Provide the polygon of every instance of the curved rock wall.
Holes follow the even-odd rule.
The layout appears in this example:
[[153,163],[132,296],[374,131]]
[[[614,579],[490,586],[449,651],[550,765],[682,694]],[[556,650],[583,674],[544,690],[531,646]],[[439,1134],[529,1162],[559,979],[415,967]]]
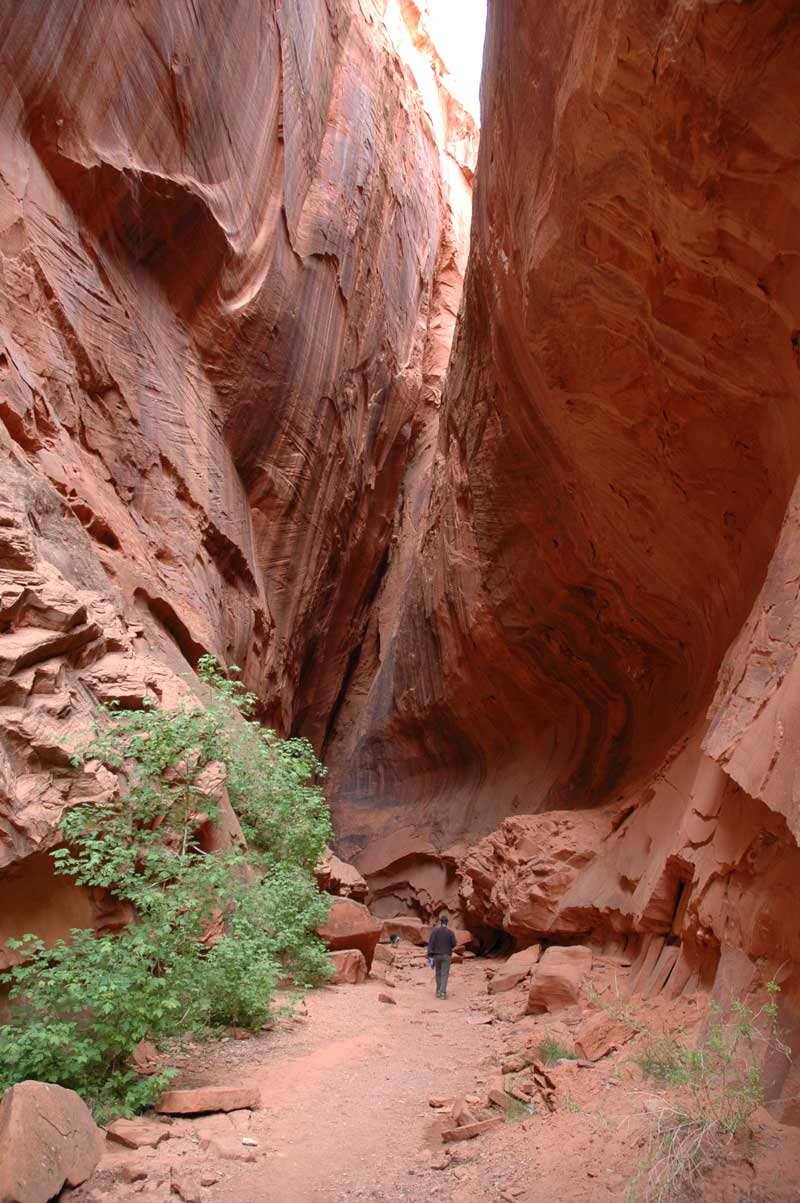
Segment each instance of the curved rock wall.
[[[136,703],[146,691],[171,701],[203,650],[240,665],[276,726],[310,734],[320,748],[360,649],[365,624],[385,566],[404,478],[438,419],[437,402],[458,306],[467,248],[475,126],[442,85],[440,66],[413,43],[422,17],[370,0],[232,0],[223,4],[35,0],[0,6],[0,733],[0,858],[25,898],[25,857],[52,844],[63,805],[100,787],[70,775],[68,746],[85,726],[98,699]],[[414,52],[414,71],[402,56],[401,34]]]
[[793,901],[800,863],[797,773],[798,474],[800,445],[800,25],[790,0],[621,4],[614,0],[503,3],[490,5],[471,256],[440,420],[429,506],[414,525],[415,554],[400,588],[379,598],[381,653],[338,720],[339,823],[378,896],[423,911],[431,904],[431,865],[440,854],[443,901],[520,940],[587,938],[635,958],[633,983],[642,992],[711,989],[729,997],[774,973],[782,984],[785,1030],[800,1049],[800,956]]
[[718,671],[765,578],[800,462],[800,275],[798,96],[800,30],[789,2],[640,4],[634,8],[609,0],[531,6],[512,0],[490,6],[472,248],[461,319],[444,396],[429,510],[419,522],[418,554],[377,670],[340,725],[348,769],[341,783],[341,813],[350,832],[372,836],[376,796],[384,806],[376,826],[397,828],[397,854],[414,842],[409,826],[433,833],[438,846],[486,831],[508,813],[596,804],[656,768],[713,697]]

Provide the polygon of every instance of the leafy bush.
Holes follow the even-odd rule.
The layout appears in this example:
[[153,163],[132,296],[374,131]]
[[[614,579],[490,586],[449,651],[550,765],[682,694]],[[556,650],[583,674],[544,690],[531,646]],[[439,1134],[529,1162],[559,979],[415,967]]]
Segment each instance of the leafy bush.
[[637,1060],[645,1073],[673,1089],[671,1095],[658,1101],[652,1111],[645,1158],[628,1197],[654,1203],[686,1198],[694,1189],[701,1175],[724,1156],[732,1141],[765,1097],[760,1064],[768,1046],[783,1048],[776,1030],[778,984],[772,981],[767,984],[768,1002],[756,1013],[740,1000],[733,1001],[730,1018],[726,1021],[718,1004],[711,1002],[711,1021],[705,1034],[694,1047],[685,1042],[682,1031],[646,1039]]
[[550,1035],[545,1035],[542,1040],[538,1043],[537,1048],[544,1066],[554,1066],[560,1059],[577,1060],[577,1054],[574,1048],[561,1042],[556,1038]]
[[[132,920],[118,935],[76,930],[49,950],[33,935],[9,943],[25,960],[11,971],[11,1013],[0,1042],[0,1089],[30,1076],[77,1089],[99,1114],[135,1112],[161,1093],[171,1071],[140,1080],[130,1059],[137,1044],[146,1039],[161,1045],[183,1034],[229,1024],[258,1029],[270,1015],[277,983],[287,977],[304,986],[323,980],[331,973],[325,950],[315,933],[328,912],[312,871],[330,834],[328,814],[317,781],[323,772],[306,740],[281,740],[249,719],[255,700],[237,680],[226,677],[211,657],[200,662],[200,675],[211,691],[207,707],[193,699],[170,711],[147,705],[140,711],[107,710],[76,764],[95,758],[115,772],[121,786],[112,798],[72,809],[61,822],[66,846],[52,853],[57,870],[89,889],[104,889],[129,906]],[[216,760],[226,765],[231,798],[251,847],[210,853],[202,847],[202,831],[219,816],[219,805],[198,783],[202,769]]]

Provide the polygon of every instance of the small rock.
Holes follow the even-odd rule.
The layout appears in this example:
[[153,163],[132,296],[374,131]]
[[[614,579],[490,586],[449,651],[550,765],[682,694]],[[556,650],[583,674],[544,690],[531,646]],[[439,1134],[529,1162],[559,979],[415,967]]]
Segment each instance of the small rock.
[[118,1173],[120,1178],[124,1181],[131,1183],[144,1180],[148,1177],[148,1170],[143,1167],[135,1165],[122,1165],[119,1169]]
[[451,1116],[454,1124],[458,1127],[463,1127],[476,1124],[478,1122],[476,1118],[469,1109],[464,1098],[457,1098],[454,1102],[451,1111]]
[[255,1162],[256,1158],[255,1152],[252,1148],[244,1147],[239,1143],[227,1140],[206,1139],[200,1141],[200,1148],[211,1155],[223,1160],[247,1162]]
[[510,1104],[510,1098],[501,1083],[500,1085],[493,1085],[489,1088],[488,1095],[488,1103],[504,1110],[507,1110]]
[[445,1130],[441,1134],[443,1142],[470,1140],[506,1122],[501,1117],[491,1119]]
[[160,1067],[158,1050],[153,1042],[144,1040],[138,1043],[133,1051],[131,1059],[134,1067],[141,1076],[149,1076],[157,1072]]
[[170,1182],[170,1190],[186,1203],[201,1203],[201,1190],[199,1181],[189,1174],[177,1172],[172,1168]]
[[200,1184],[204,1187],[209,1187],[215,1185],[219,1180],[218,1176],[212,1173],[206,1172],[200,1175]]
[[162,1125],[139,1118],[131,1119],[121,1118],[109,1124],[106,1130],[107,1139],[131,1149],[137,1149],[145,1147],[155,1148],[163,1141],[171,1137],[171,1133],[168,1128]]
[[431,1096],[428,1101],[430,1107],[438,1109],[452,1106],[455,1101],[454,1097],[443,1097]]
[[448,1168],[450,1164],[450,1159],[445,1152],[433,1158],[430,1163],[430,1168],[434,1170],[443,1170]]
[[389,995],[382,992],[378,996],[378,1001],[384,1003],[392,1005],[397,1005],[396,999]]
[[258,1141],[250,1137],[243,1137],[241,1140],[241,1144],[245,1146],[252,1147],[258,1147]]

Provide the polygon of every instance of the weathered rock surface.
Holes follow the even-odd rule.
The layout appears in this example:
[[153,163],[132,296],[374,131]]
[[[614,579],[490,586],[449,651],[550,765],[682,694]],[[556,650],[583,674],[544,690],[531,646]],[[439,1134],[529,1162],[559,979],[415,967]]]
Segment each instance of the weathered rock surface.
[[649,0],[632,11],[558,1],[534,18],[522,0],[489,6],[483,119],[469,272],[445,393],[430,504],[393,641],[354,717],[348,745],[353,772],[340,786],[346,800],[381,798],[380,827],[394,805],[397,827],[436,831],[440,847],[497,824],[508,812],[594,804],[659,763],[707,706],[724,653],[746,618],[766,571],[800,463],[800,383],[795,336],[800,320],[795,264],[800,239],[796,80],[800,51],[790,0],[739,7]]
[[334,975],[331,980],[333,984],[358,984],[366,980],[369,972],[364,954],[356,949],[348,949],[329,953],[334,969]]
[[326,922],[319,930],[319,934],[332,952],[344,950],[360,950],[365,960],[368,971],[371,967],[375,949],[381,934],[382,926],[380,921],[376,921],[364,905],[349,898],[334,898]]
[[[204,650],[241,665],[273,724],[309,734],[323,751],[354,668],[402,508],[420,504],[438,418],[438,402],[465,271],[475,144],[475,125],[443,87],[437,64],[406,30],[411,9],[365,0],[234,2],[224,11],[189,2],[102,13],[92,0],[65,6],[37,0],[0,12],[0,280],[0,866],[2,939],[35,928],[49,939],[104,918],[105,903],[53,882],[36,858],[52,845],[62,809],[112,788],[101,774],[74,774],[68,760],[98,701],[137,707],[146,695],[168,703],[187,689],[183,677]],[[413,48],[413,75],[401,56]]]
[[549,932],[578,933],[586,930],[586,916],[578,910],[570,910],[567,901],[570,887],[582,871],[602,852],[603,842],[612,829],[612,813],[604,811],[553,812],[542,815],[515,816],[505,820],[499,830],[489,835],[465,855],[458,867],[462,900],[465,907],[481,924],[502,929],[514,936],[524,938]]
[[367,882],[356,868],[338,857],[328,849],[324,857],[316,867],[315,874],[320,889],[335,896],[350,897],[359,902],[364,902],[368,891]]
[[36,1081],[24,1081],[6,1090],[0,1102],[0,1203],[47,1203],[66,1186],[78,1186],[89,1178],[99,1161],[102,1150],[102,1135],[84,1102],[76,1093],[58,1086]]
[[243,1109],[258,1109],[261,1104],[260,1089],[256,1086],[247,1084],[237,1087],[227,1087],[213,1086],[168,1090],[163,1094],[156,1107],[159,1113],[167,1115],[188,1115],[218,1112],[228,1112]]
[[581,996],[581,987],[592,966],[592,950],[579,944],[565,947],[551,946],[544,953],[532,973],[526,1011],[532,1013],[555,1012],[578,1002]]

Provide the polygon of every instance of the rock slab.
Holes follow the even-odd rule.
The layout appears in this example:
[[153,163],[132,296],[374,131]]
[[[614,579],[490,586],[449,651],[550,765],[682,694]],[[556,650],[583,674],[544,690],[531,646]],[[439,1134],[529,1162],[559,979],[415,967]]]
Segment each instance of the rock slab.
[[107,1138],[113,1142],[121,1144],[129,1148],[136,1149],[146,1147],[157,1147],[162,1141],[170,1138],[171,1134],[168,1128],[162,1124],[150,1122],[141,1118],[130,1119],[120,1118],[109,1124],[106,1130]]
[[538,961],[541,946],[537,944],[512,955],[497,971],[489,983],[488,990],[491,995],[511,990],[529,975]]
[[612,1051],[620,1048],[637,1033],[632,1025],[614,1017],[606,1011],[601,1010],[591,1017],[580,1027],[575,1037],[575,1047],[583,1060],[591,1062],[597,1061]]
[[172,1090],[165,1092],[156,1108],[159,1113],[170,1115],[188,1115],[222,1111],[227,1112],[245,1109],[259,1109],[261,1102],[260,1092],[257,1086],[245,1085],[238,1087],[206,1087]]

